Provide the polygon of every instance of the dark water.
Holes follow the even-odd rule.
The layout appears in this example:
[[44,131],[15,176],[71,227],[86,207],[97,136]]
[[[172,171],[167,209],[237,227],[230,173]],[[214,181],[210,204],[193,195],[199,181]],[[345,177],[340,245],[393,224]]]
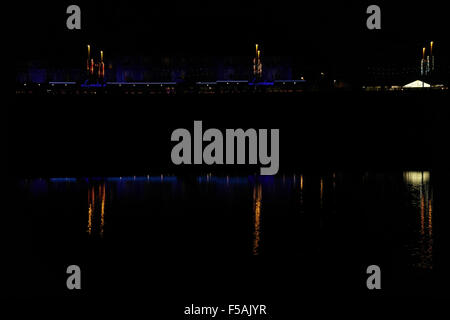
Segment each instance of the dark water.
[[183,177],[156,175],[133,177],[66,179],[33,179],[20,181],[21,200],[17,206],[24,215],[31,218],[32,255],[35,266],[42,276],[36,278],[35,294],[65,294],[65,267],[77,263],[87,275],[83,279],[83,294],[125,292],[132,293],[157,291],[160,295],[177,293],[181,297],[208,299],[221,297],[227,289],[239,294],[255,297],[276,297],[291,286],[319,295],[342,290],[349,294],[368,293],[365,285],[367,265],[376,264],[382,268],[383,294],[441,294],[444,257],[450,248],[440,241],[439,216],[444,214],[435,199],[436,188],[433,173],[428,171],[382,173],[341,173],[280,175],[275,177],[241,176],[213,176]]

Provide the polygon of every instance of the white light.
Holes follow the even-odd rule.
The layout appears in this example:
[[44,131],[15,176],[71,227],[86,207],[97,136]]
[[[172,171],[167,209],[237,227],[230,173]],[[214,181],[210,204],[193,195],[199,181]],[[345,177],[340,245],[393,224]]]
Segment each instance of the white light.
[[404,180],[408,183],[414,185],[416,185],[428,182],[430,177],[430,172],[428,171],[407,171],[409,172],[404,172]]

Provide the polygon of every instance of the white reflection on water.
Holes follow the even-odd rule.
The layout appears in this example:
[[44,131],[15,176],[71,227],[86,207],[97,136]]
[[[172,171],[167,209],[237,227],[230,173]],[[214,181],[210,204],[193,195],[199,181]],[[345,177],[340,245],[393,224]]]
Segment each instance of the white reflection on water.
[[430,178],[430,172],[428,171],[406,171],[408,172],[404,172],[404,178],[405,182],[411,185],[415,186],[419,186],[423,184],[424,183],[428,183]]
[[417,214],[418,228],[417,226],[418,240],[415,245],[411,245],[410,248],[413,257],[417,258],[417,261],[414,265],[419,268],[424,269],[432,269],[433,265],[433,232],[432,227],[433,199],[433,191],[430,182],[430,172],[426,171],[411,171],[407,172],[404,172],[403,176],[409,193],[411,197],[411,203]]

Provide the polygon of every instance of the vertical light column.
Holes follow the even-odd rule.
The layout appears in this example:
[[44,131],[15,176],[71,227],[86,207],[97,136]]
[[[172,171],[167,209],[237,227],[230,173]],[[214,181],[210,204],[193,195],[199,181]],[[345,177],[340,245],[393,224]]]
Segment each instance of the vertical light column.
[[90,61],[91,63],[90,56],[90,46],[88,43],[87,48],[87,70],[86,68],[88,75],[90,71]]
[[433,47],[434,41],[431,41],[430,44],[430,48],[431,64],[431,71],[434,71],[434,62]]

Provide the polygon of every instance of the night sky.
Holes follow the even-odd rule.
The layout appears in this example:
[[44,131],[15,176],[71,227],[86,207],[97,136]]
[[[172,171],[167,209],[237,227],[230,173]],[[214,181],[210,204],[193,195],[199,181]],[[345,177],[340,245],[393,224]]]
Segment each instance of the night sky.
[[[326,2],[288,1],[284,0],[268,3],[252,1],[248,2],[233,0],[221,2],[201,1],[131,1],[43,1],[21,4],[17,9],[21,18],[17,22],[17,31],[15,51],[17,66],[21,66],[30,61],[50,61],[56,65],[79,66],[80,57],[84,57],[87,43],[91,44],[94,50],[104,49],[106,61],[109,57],[138,56],[162,56],[166,55],[185,56],[252,56],[254,43],[259,43],[264,56],[297,56],[313,65],[328,65],[342,69],[360,68],[374,63],[402,63],[413,64],[420,56],[422,47],[435,40],[435,52],[442,61],[448,61],[449,52],[448,45],[443,40],[447,39],[448,23],[444,1],[429,1],[420,5],[407,1],[376,1],[381,8],[382,30],[370,30],[366,29],[366,9],[373,1],[340,1]],[[82,30],[66,30],[66,7],[71,4],[77,4],[81,7]]]

